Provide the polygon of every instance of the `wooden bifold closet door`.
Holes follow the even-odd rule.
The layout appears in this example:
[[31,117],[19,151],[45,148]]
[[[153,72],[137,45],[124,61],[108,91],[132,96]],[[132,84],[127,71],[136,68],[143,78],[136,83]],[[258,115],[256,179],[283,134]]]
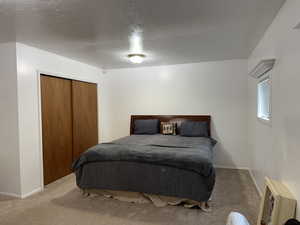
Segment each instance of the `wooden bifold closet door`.
[[73,110],[73,158],[74,160],[79,157],[81,153],[85,151],[88,148],[97,144],[98,142],[98,130],[97,93],[97,85],[90,83],[83,82],[79,81],[72,81]]
[[48,184],[62,177],[71,173],[72,155],[73,142],[72,131],[72,107],[71,84],[71,80],[63,79],[47,76],[41,76],[41,83],[42,129],[43,151],[44,182],[44,184]]
[[42,120],[43,159],[44,175],[44,184],[48,184],[71,173],[71,166],[73,161],[83,152],[88,148],[98,143],[98,130],[97,107],[97,85],[95,84],[54,77],[45,75],[41,75],[41,98]]

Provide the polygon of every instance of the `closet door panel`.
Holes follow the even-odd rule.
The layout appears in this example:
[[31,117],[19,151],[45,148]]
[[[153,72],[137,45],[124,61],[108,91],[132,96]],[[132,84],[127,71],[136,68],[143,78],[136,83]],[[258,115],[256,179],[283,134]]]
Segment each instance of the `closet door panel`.
[[86,150],[90,147],[98,144],[98,117],[97,94],[97,85],[95,84],[78,81],[72,81],[73,110],[73,158],[74,160],[78,158],[82,152]]
[[71,173],[72,155],[72,111],[71,80],[41,75],[41,91],[42,125],[43,151],[44,181],[46,185],[62,177]]

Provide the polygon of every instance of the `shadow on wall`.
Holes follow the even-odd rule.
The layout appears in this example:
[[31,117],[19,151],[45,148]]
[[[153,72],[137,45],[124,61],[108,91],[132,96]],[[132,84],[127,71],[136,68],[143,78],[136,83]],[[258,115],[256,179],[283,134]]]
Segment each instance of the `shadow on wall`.
[[215,139],[218,143],[216,145],[213,150],[214,152],[214,164],[218,167],[223,168],[221,167],[228,168],[237,168],[237,166],[234,162],[232,158],[228,153],[229,151],[225,149],[224,145],[223,145],[221,140],[218,135],[215,125],[214,121],[212,119],[211,126],[211,137]]

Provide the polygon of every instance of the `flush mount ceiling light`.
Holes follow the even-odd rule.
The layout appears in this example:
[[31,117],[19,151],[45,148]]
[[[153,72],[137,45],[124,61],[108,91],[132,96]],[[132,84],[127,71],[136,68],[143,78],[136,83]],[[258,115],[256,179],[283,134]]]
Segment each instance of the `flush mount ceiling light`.
[[131,34],[129,37],[130,51],[128,55],[127,56],[130,62],[135,64],[139,64],[143,62],[146,57],[146,56],[143,52],[143,32],[140,26],[136,26],[132,28],[132,30]]
[[142,20],[138,12],[137,7],[137,0],[129,0],[128,17],[130,25],[129,26],[130,33],[129,36],[129,52],[127,56],[130,62],[135,64],[139,64],[143,62],[145,60],[146,56],[144,53],[143,46],[143,31]]
[[144,54],[128,54],[128,57],[130,61],[131,62],[135,64],[139,64],[143,62],[146,57]]

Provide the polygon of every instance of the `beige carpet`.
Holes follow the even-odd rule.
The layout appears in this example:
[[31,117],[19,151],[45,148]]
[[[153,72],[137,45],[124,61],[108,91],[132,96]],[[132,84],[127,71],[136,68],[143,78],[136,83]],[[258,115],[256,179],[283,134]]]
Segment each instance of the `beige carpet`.
[[0,196],[0,224],[3,225],[147,225],[153,224],[192,225],[225,225],[226,219],[229,212],[234,210],[243,213],[248,219],[254,225],[256,220],[259,203],[259,198],[253,183],[248,172],[241,170],[218,169],[216,185],[211,202],[212,212],[208,213],[203,212],[197,209],[188,209],[178,206],[168,206],[164,208],[158,208],[151,204],[136,204],[123,202],[116,200],[103,197],[83,197],[75,185],[73,174],[47,186],[44,192],[35,195],[23,200]]

